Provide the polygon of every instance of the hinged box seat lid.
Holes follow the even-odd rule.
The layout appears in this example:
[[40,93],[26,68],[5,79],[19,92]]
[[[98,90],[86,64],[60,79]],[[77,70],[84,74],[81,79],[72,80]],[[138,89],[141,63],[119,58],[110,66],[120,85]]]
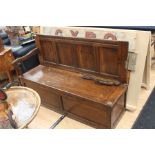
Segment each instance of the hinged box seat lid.
[[100,103],[100,104],[107,105],[111,107],[114,105],[121,96],[121,95],[125,93],[127,89],[127,85],[112,86],[108,86],[97,84],[90,80],[85,80],[81,78],[81,74],[79,73],[69,71],[56,68],[49,67],[41,65],[40,65],[35,68],[29,71],[23,75],[23,78],[34,83],[34,84],[41,85],[45,86],[52,89],[53,90],[58,93],[66,94],[74,96],[77,96],[86,100],[88,100]]

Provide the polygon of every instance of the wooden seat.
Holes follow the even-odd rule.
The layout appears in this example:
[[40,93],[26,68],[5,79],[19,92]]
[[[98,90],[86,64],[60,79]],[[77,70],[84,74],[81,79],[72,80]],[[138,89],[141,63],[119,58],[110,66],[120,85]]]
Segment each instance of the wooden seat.
[[47,67],[47,66],[40,65],[35,68],[24,74],[23,77],[26,80],[28,80],[37,84],[44,85],[47,87],[54,89],[55,91],[59,91],[62,94],[70,94],[81,97],[82,98],[94,101],[94,102],[98,102],[102,104],[106,104],[112,107],[122,94],[126,91],[127,87],[123,85],[117,86],[105,86],[98,84],[94,83],[94,81],[82,79],[82,74],[69,71],[56,68]]

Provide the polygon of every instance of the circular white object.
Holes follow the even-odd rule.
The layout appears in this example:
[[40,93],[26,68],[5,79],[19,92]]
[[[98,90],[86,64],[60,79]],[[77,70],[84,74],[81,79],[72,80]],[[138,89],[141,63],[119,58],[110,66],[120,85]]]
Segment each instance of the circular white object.
[[6,91],[7,97],[8,95],[7,101],[9,105],[10,105],[14,116],[13,116],[17,124],[19,129],[26,127],[35,117],[39,109],[41,102],[40,97],[37,92],[29,88],[25,87],[17,86],[13,86],[15,87],[12,87]]

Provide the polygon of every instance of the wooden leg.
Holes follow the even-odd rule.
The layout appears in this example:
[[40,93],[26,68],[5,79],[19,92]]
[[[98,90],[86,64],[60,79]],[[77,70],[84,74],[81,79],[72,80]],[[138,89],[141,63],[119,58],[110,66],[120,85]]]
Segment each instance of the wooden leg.
[[18,71],[15,67],[15,71],[17,78],[19,76]]
[[155,42],[154,44],[154,53],[155,51]]
[[27,124],[25,127],[25,129],[29,129]]
[[8,71],[6,72],[9,79],[9,82],[12,82],[13,81],[13,77],[12,76],[11,71]]

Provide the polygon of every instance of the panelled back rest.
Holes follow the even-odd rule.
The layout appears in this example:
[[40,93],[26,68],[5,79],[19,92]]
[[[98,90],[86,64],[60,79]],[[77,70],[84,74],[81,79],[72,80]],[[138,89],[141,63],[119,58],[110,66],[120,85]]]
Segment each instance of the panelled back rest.
[[53,36],[41,35],[37,35],[36,38],[36,43],[40,51],[40,61],[42,65],[49,66],[57,67],[78,72],[86,73],[90,73],[98,76],[116,79],[123,83],[127,83],[128,81],[128,72],[125,67],[126,59],[127,61],[128,47],[128,42],[120,41],[101,40],[95,39],[75,38],[65,37]]

